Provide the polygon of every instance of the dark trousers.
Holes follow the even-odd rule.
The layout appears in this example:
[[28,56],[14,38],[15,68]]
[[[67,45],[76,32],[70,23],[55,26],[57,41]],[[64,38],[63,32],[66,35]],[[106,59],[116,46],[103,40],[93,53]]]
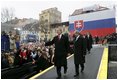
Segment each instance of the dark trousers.
[[88,46],[87,49],[89,51],[92,49]]
[[[61,77],[61,66],[56,66],[57,73],[58,77]],[[67,71],[67,65],[65,65],[63,67],[65,72],[66,69]]]
[[92,44],[88,44],[87,46],[87,50],[90,51],[92,47]]
[[81,69],[84,69],[84,63],[80,64],[76,64],[75,65],[75,74],[78,75],[79,73],[79,65],[81,66]]

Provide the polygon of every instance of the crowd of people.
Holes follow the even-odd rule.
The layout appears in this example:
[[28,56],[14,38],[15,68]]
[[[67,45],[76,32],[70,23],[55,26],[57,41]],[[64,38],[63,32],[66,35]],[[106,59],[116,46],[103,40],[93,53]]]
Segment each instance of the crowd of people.
[[5,68],[13,65],[11,64],[14,62],[13,57],[15,56],[12,55],[15,49],[18,50],[20,46],[19,40],[20,42],[20,37],[17,33],[16,35],[14,31],[11,32],[11,31],[8,33],[7,33],[4,31],[2,31],[1,36],[1,51],[2,55],[1,53],[2,68]]
[[[12,67],[17,65],[21,66],[26,63],[30,62],[35,65],[37,66],[37,70],[38,72],[43,70],[47,68],[48,67],[53,64],[53,57],[52,59],[54,52],[53,54],[54,50],[54,46],[47,47],[45,46],[43,41],[40,41],[42,42],[31,44],[21,44],[19,48],[19,49],[14,48],[12,51],[2,53],[2,56],[1,61],[2,61],[1,65],[2,69],[5,68]],[[36,45],[37,44],[39,45]]]
[[38,68],[39,72],[41,70],[43,70],[49,66],[52,65],[53,50],[54,50],[53,46],[47,47],[44,45],[44,41],[42,41],[35,43],[26,43],[20,44],[20,39],[19,35],[14,34],[13,32],[9,32],[9,34],[8,34],[4,31],[3,30],[1,37],[1,53],[2,51],[1,58],[1,67],[2,69],[5,68],[13,67],[17,65],[21,65],[20,66],[26,63],[31,62],[33,62],[31,63],[38,66],[37,70]]
[[112,44],[117,44],[117,33],[111,33],[113,34],[109,34],[104,37],[104,41],[107,43]]
[[20,35],[15,33],[15,31],[11,32],[11,31],[8,33],[7,33],[4,31],[2,31],[1,38],[1,51],[4,52],[13,51],[14,48],[19,49],[20,43]]
[[117,42],[117,33],[112,33],[110,34],[109,34],[105,36],[99,37],[96,35],[93,39],[95,44],[102,44],[102,45],[113,42],[115,45]]

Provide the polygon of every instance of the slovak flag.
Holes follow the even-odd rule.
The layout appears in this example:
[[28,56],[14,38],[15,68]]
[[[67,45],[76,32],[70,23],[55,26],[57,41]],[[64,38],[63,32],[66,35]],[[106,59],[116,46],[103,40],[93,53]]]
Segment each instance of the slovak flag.
[[80,32],[81,32],[84,26],[83,20],[76,20],[78,21],[74,21],[74,29],[79,31]]

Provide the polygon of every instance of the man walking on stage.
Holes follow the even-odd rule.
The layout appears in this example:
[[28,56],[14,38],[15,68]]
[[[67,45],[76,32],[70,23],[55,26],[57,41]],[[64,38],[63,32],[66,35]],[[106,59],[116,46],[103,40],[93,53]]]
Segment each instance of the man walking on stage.
[[63,65],[64,69],[64,74],[66,74],[67,70],[67,59],[66,59],[68,51],[69,44],[68,37],[63,35],[62,32],[61,28],[58,28],[57,32],[57,36],[56,36],[52,39],[53,40],[48,42],[44,45],[47,46],[55,44],[55,48],[54,59],[54,65],[56,66],[57,74],[58,75],[57,79],[60,79],[61,77],[61,68]]
[[75,73],[74,77],[75,77],[79,76],[79,64],[81,67],[81,72],[83,72],[84,68],[85,59],[86,51],[86,46],[85,48],[86,45],[84,41],[85,41],[82,35],[77,31],[75,33],[74,48],[74,59],[75,69]]

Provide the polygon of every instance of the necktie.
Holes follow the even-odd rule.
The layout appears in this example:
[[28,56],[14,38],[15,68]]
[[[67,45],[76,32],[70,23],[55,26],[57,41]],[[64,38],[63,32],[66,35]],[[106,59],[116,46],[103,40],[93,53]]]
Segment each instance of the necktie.
[[58,35],[58,40],[60,40],[60,35]]

